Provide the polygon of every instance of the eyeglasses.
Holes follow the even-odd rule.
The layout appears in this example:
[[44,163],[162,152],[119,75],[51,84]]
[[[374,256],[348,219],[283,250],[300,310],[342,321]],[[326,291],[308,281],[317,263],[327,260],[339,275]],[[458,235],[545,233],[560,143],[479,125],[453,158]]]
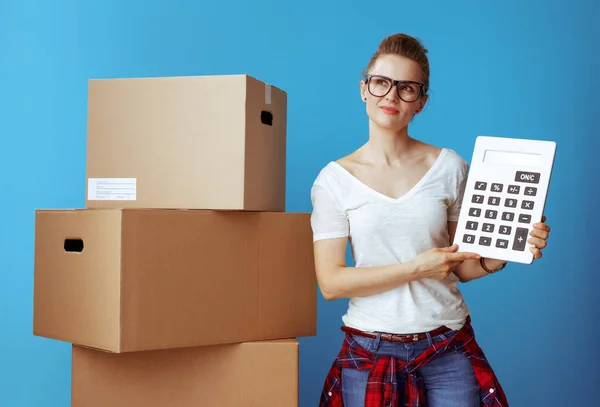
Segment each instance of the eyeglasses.
[[395,86],[399,98],[404,101],[410,103],[417,101],[421,95],[425,94],[426,90],[424,84],[418,82],[402,80],[396,80],[380,75],[369,75],[367,78],[367,86],[369,93],[376,97],[382,97],[388,94],[392,87]]

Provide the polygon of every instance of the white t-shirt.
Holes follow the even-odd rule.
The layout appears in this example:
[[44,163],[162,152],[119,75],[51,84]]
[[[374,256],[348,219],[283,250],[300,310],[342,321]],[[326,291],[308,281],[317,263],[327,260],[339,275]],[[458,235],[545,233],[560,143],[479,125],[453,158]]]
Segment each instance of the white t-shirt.
[[[433,165],[420,181],[402,197],[394,199],[376,191],[360,181],[340,165],[333,160],[321,170],[314,183],[311,192],[313,209],[311,220],[314,241],[348,236],[356,267],[382,266],[410,261],[419,254],[431,248],[449,246],[447,220],[458,220],[468,165],[454,150],[443,148]],[[464,323],[469,311],[457,286],[458,278],[452,273],[444,280],[422,279],[404,284],[385,292],[363,297],[354,297],[350,299],[347,313],[342,317],[343,324],[365,331],[376,331],[392,333],[412,333],[429,331],[444,325],[458,330]]]

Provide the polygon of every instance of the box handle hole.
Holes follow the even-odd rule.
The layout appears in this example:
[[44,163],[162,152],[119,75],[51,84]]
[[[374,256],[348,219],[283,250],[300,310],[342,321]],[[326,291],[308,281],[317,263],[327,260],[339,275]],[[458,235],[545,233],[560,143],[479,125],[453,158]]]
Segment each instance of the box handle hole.
[[271,126],[272,126],[273,122],[273,115],[271,112],[265,111],[261,111],[261,122],[266,125]]
[[84,244],[82,239],[65,239],[64,244],[64,248],[66,252],[82,252],[84,247]]

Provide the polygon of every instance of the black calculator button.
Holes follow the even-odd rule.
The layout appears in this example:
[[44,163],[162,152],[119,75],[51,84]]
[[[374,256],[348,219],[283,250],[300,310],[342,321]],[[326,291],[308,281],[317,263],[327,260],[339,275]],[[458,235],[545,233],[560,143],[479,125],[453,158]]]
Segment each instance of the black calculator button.
[[473,195],[472,200],[473,203],[483,203],[484,197],[483,195]]
[[507,192],[511,194],[519,194],[520,190],[520,186],[516,185],[509,185]]
[[505,201],[505,206],[513,208],[517,206],[517,200],[512,198],[506,198]]
[[484,223],[482,229],[484,232],[493,233],[494,229],[494,224],[488,223]]
[[494,192],[498,192],[498,193],[502,192],[503,188],[503,184],[496,183],[492,183],[491,186],[491,191]]
[[469,216],[478,217],[479,217],[481,213],[481,209],[479,208],[470,208],[469,211]]
[[498,239],[496,242],[496,247],[501,248],[508,248],[509,241],[504,239]]
[[505,235],[510,235],[512,229],[511,226],[509,226],[501,225],[499,228],[499,233]]
[[494,210],[487,210],[486,209],[485,218],[490,219],[496,219],[497,217],[498,211]]
[[491,240],[493,240],[489,237],[485,237],[481,236],[479,240],[479,244],[483,246],[490,246],[491,244]]
[[519,182],[530,183],[535,183],[535,184],[539,183],[540,175],[540,173],[532,172],[517,171],[515,177],[515,181]]
[[470,234],[465,234],[463,237],[463,243],[467,243],[471,244],[475,242],[475,236]]
[[531,222],[531,215],[520,214],[518,220],[519,223],[527,223],[527,224]]
[[467,221],[466,224],[466,229],[471,230],[477,230],[478,224],[478,222],[471,221]]
[[514,219],[514,213],[510,212],[503,212],[502,216],[502,220],[507,221],[513,221]]
[[500,204],[500,198],[498,197],[490,196],[488,199],[488,204],[496,206]]
[[533,187],[526,187],[524,190],[524,195],[531,196],[535,196],[537,192],[537,188]]
[[475,185],[475,189],[478,190],[485,190],[487,186],[487,182],[476,182]]
[[532,201],[524,200],[522,203],[521,208],[523,209],[532,210],[534,206],[534,202]]
[[524,228],[516,228],[515,238],[514,239],[512,249],[515,250],[520,251],[524,251],[526,246],[527,240],[528,229]]

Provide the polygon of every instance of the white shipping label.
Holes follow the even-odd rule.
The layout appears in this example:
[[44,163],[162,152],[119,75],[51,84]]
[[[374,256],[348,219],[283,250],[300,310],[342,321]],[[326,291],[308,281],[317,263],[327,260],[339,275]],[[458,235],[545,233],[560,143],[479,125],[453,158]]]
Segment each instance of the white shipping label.
[[88,178],[88,200],[136,200],[137,184],[136,178]]
[[270,105],[271,103],[271,85],[265,84],[265,104]]

